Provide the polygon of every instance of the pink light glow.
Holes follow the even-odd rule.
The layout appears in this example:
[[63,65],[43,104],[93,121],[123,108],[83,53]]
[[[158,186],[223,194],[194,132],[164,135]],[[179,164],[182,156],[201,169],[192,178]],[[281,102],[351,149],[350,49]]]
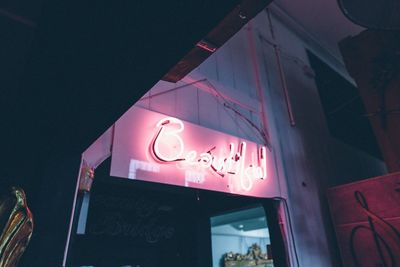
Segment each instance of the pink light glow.
[[[152,151],[156,158],[162,162],[166,162],[177,161],[183,160],[182,156],[184,151],[184,143],[182,139],[179,134],[181,132],[184,130],[184,124],[179,120],[175,118],[171,117],[167,117],[157,122],[157,127],[159,130],[156,136],[152,146]],[[164,147],[171,151],[168,153],[161,153],[160,149],[161,143],[160,145],[160,140],[164,141],[163,143]],[[165,125],[172,125],[174,124],[178,125],[178,127],[174,129],[171,127],[165,127]],[[171,154],[166,156],[165,154]]]
[[[251,153],[252,161],[250,165],[246,167],[245,163],[247,154],[247,143],[242,141],[238,146],[238,150],[235,154],[234,144],[230,143],[229,148],[229,152],[218,156],[211,153],[216,147],[201,153],[195,150],[190,150],[185,153],[185,143],[181,135],[184,130],[184,125],[181,120],[171,117],[167,117],[160,120],[156,126],[158,130],[154,138],[151,148],[152,153],[155,159],[163,163],[174,162],[182,162],[181,164],[196,168],[208,169],[213,171],[222,177],[231,176],[239,180],[241,188],[246,191],[252,190],[254,179],[267,179],[266,148],[262,147],[257,155],[258,159],[255,160],[254,152]],[[161,146],[164,148],[162,152]]]
[[121,119],[116,122],[112,149],[111,176],[181,186],[259,197],[272,197],[280,194],[279,184],[276,175],[272,152],[264,147],[247,140],[162,114],[137,107],[132,107]]

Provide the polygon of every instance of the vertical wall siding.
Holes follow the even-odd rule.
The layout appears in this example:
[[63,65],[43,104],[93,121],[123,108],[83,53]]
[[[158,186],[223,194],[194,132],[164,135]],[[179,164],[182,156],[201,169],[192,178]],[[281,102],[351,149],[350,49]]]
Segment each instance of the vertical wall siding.
[[[327,140],[329,136],[325,123],[314,81],[304,74],[302,63],[307,61],[305,50],[300,39],[272,16],[272,22],[276,39],[272,40],[272,36],[265,33],[269,27],[268,20],[264,12],[263,22],[266,27],[261,27],[261,22],[254,24],[258,26],[254,31],[259,34],[259,38],[276,42],[280,49],[282,62],[296,125],[292,127],[290,123],[285,101],[274,49],[265,41],[261,41],[261,47],[265,59],[263,67],[270,81],[268,102],[271,108],[271,118],[274,122],[276,130],[276,142],[280,149],[284,174],[287,180],[287,191],[295,235],[297,249],[301,266],[335,266],[329,245],[328,232],[324,224],[324,216],[322,204],[320,200],[322,191],[321,180],[325,176],[330,174],[332,168],[328,156],[328,150],[323,140]],[[318,170],[320,166],[326,170],[322,173]],[[293,57],[297,58],[298,62],[293,61]],[[323,158],[327,162],[319,162]]]
[[280,148],[280,157],[284,174],[286,178],[289,203],[291,210],[296,243],[299,254],[301,266],[337,266],[341,265],[336,247],[334,235],[330,220],[330,216],[325,194],[328,187],[338,184],[374,176],[385,172],[383,163],[375,159],[332,138],[329,132],[314,79],[308,73],[309,64],[305,48],[312,50],[312,47],[305,47],[305,42],[272,15],[272,24],[276,39],[275,41],[281,51],[281,58],[296,124],[294,128],[290,125],[273,47],[264,40],[274,41],[268,32],[270,24],[265,13],[259,15],[253,23],[255,27],[255,33],[259,39],[259,50],[262,50],[261,56],[264,60],[262,66],[265,72],[264,81],[268,85],[266,101],[269,108],[269,116],[274,126],[272,134],[278,137],[274,141],[274,145]]
[[[272,22],[276,40],[272,39],[267,12],[262,12],[252,21],[250,26],[245,27],[212,56],[183,80],[175,84],[161,81],[153,87],[150,92],[136,105],[173,116],[214,129],[261,143],[263,140],[257,129],[244,120],[242,115],[251,120],[261,130],[260,101],[257,96],[254,67],[256,63],[260,71],[261,86],[265,95],[264,100],[273,150],[276,157],[283,196],[288,196],[295,236],[301,266],[340,266],[325,196],[328,187],[335,185],[382,174],[386,171],[382,162],[331,137],[326,122],[314,80],[307,69],[309,65],[304,41],[272,15]],[[281,51],[282,62],[296,124],[292,127],[290,124],[275,54],[272,42],[277,44]],[[249,38],[254,38],[257,58],[256,62],[252,61]],[[225,107],[225,102],[239,112],[242,116]],[[219,95],[215,90],[234,101],[234,103]],[[156,95],[171,90],[166,94]]]

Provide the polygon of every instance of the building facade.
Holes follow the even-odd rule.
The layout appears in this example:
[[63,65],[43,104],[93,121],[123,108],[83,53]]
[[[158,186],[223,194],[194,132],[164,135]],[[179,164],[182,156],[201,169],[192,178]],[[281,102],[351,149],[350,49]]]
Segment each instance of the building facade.
[[[343,79],[352,84],[341,61],[308,35],[297,28],[290,18],[273,7],[262,12],[196,69],[176,84],[163,81],[158,82],[135,104],[135,108],[156,112],[196,125],[268,147],[271,153],[276,184],[276,196],[264,196],[286,199],[288,206],[288,211],[284,217],[286,228],[288,255],[293,266],[324,266],[340,266],[341,262],[335,238],[326,197],[327,189],[333,186],[383,174],[387,171],[382,161],[366,152],[341,140],[333,135],[331,126],[325,112],[318,87],[317,74],[310,61],[310,54],[317,58]],[[82,157],[89,163],[89,167],[97,167],[93,160],[90,149]],[[113,141],[110,130],[103,138]],[[102,156],[93,157],[103,159],[109,156],[106,149]]]

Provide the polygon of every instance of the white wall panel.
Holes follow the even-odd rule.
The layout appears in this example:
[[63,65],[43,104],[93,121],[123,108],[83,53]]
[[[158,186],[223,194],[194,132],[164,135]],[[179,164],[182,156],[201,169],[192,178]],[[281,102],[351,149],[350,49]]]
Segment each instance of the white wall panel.
[[215,54],[211,56],[206,60],[198,67],[198,71],[205,75],[206,76],[211,79],[217,80],[219,79],[217,71],[218,66],[217,63],[217,59],[215,55]]
[[[175,110],[176,112],[175,116],[179,117],[184,120],[195,123],[199,123],[198,104],[197,89],[194,85],[184,87],[179,89],[175,92],[176,100]],[[186,83],[180,82],[178,86],[182,86]]]
[[256,97],[256,91],[253,66],[252,65],[251,56],[249,48],[248,38],[247,27],[244,27],[241,31],[236,34],[230,41],[230,45],[232,57],[233,73],[234,78],[235,82],[235,89],[245,93],[252,97]]
[[216,99],[212,94],[205,92],[199,89],[196,89],[195,93],[196,93],[198,97],[199,109],[199,124],[212,129],[218,130],[220,127],[220,119],[218,106],[219,104]]
[[167,90],[174,89],[177,85],[177,84],[166,82],[160,81],[153,87],[147,95],[149,97],[151,97],[147,100],[144,100],[144,102],[147,102],[150,110],[156,111],[174,116],[175,114],[176,97],[176,93],[175,91],[161,95],[156,95]]
[[235,80],[234,78],[234,74],[233,57],[236,55],[232,55],[232,51],[231,44],[232,42],[229,41],[225,44],[224,44],[223,48],[219,49],[215,52],[215,55],[213,55],[216,59],[215,63],[218,68],[218,82],[232,88],[236,88]]

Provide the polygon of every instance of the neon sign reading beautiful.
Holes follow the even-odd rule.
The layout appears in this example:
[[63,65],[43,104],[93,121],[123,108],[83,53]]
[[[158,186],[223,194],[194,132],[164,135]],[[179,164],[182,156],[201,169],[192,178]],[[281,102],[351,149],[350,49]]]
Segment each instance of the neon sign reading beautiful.
[[[207,151],[199,152],[195,150],[185,150],[185,143],[181,135],[184,130],[184,125],[182,121],[176,118],[171,117],[167,117],[160,120],[157,124],[158,130],[153,140],[151,147],[151,152],[157,161],[165,163],[179,162],[187,166],[211,171],[221,177],[230,176],[237,178],[242,189],[249,192],[253,186],[253,180],[258,179],[267,179],[267,169],[266,148],[263,146],[258,149],[257,153],[251,153],[251,163],[246,167],[247,146],[246,142],[241,142],[236,149],[233,143],[229,143],[229,151],[222,156],[218,156],[212,153],[217,148],[214,147]],[[166,150],[166,147],[171,148]]]

